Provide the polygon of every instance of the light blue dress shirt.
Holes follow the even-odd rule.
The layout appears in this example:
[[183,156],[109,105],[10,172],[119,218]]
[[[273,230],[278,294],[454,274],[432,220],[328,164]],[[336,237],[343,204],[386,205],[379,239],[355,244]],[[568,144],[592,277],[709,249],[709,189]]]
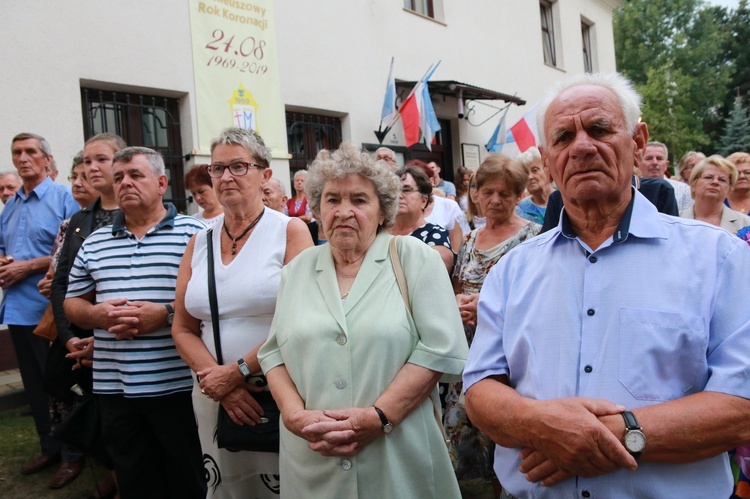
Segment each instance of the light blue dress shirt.
[[[508,374],[511,386],[524,396],[540,400],[579,396],[606,399],[632,409],[679,398],[701,391],[712,391],[750,398],[750,308],[747,301],[750,270],[750,246],[717,227],[661,214],[636,190],[635,197],[615,234],[593,252],[575,236],[565,214],[557,228],[519,245],[495,265],[485,281],[478,306],[478,326],[463,376],[465,389],[488,376]],[[519,450],[496,446],[495,470],[503,486],[519,498],[602,497],[610,498],[729,497],[733,488],[727,454],[688,464],[640,463],[637,472],[621,470],[595,478],[574,477],[549,489],[527,481],[519,471]]]
[[[73,198],[70,188],[56,183],[48,177],[26,196],[22,187],[7,203],[0,217],[0,254],[13,256],[16,261],[28,260],[49,255],[53,245],[60,223],[81,209]],[[0,323],[15,325],[36,325],[41,317],[49,301],[38,292],[37,285],[45,273],[39,272],[31,275],[4,291],[0,311]]]

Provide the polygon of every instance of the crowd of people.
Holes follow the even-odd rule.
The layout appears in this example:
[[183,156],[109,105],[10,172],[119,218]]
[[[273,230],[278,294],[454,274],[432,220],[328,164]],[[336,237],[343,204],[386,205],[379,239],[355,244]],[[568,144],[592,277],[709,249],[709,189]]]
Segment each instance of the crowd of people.
[[[308,168],[294,173],[292,197],[270,168],[271,155],[262,138],[251,130],[228,128],[211,142],[211,164],[193,166],[184,181],[202,212],[184,216],[162,199],[168,183],[162,156],[147,147],[128,147],[118,135],[100,134],[89,139],[70,169],[70,189],[53,181],[51,147],[42,136],[23,132],[12,139],[13,172],[0,173],[0,286],[4,290],[0,319],[10,330],[42,451],[19,470],[31,475],[59,463],[49,488],[62,488],[81,473],[86,458],[109,470],[92,497],[152,498],[309,497],[461,497],[460,480],[480,479],[499,497],[750,497],[750,309],[745,305],[750,256],[750,153],[738,152],[726,157],[687,152],[670,177],[667,145],[650,140],[647,123],[640,122],[640,98],[626,79],[614,73],[570,77],[553,87],[538,108],[540,144],[515,158],[491,153],[476,170],[455,168],[456,185],[445,179],[442,166],[413,159],[400,166],[394,151],[383,147],[371,154],[346,141],[337,150],[321,150]],[[71,440],[63,428],[92,406],[98,430],[90,440]],[[51,314],[57,332],[42,338],[37,326],[45,313]],[[226,440],[249,431],[250,444]]]

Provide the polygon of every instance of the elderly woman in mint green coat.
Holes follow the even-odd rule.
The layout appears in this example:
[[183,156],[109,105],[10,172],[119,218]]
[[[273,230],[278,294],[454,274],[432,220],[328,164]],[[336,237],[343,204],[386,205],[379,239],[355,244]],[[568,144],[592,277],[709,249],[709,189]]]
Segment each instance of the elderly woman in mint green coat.
[[460,498],[441,426],[437,381],[459,381],[468,350],[451,285],[439,255],[419,239],[398,237],[396,249],[408,285],[409,310],[399,288],[389,254],[390,235],[385,230],[394,223],[402,183],[382,164],[347,142],[337,151],[321,151],[310,169],[306,187],[315,216],[322,222],[329,244],[305,250],[283,270],[275,317],[269,338],[258,356],[282,415],[280,463],[282,497],[349,497]]

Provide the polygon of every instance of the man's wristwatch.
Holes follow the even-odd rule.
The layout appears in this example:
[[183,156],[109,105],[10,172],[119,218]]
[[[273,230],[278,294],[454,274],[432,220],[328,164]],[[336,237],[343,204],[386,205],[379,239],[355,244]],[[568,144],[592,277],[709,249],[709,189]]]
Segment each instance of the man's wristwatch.
[[251,371],[249,367],[242,357],[241,358],[237,360],[238,367],[245,380],[245,382],[249,381],[249,380],[252,375]]
[[165,305],[165,306],[167,310],[167,315],[166,320],[167,324],[171,326],[173,324],[174,316],[174,310],[170,303]]
[[645,448],[647,439],[642,429],[639,425],[635,416],[631,411],[624,411],[622,415],[625,422],[626,430],[623,439],[623,444],[628,451],[634,458],[638,459]]
[[393,425],[391,423],[380,408],[373,406],[380,419],[382,425],[382,429],[385,434],[391,433],[393,429]]

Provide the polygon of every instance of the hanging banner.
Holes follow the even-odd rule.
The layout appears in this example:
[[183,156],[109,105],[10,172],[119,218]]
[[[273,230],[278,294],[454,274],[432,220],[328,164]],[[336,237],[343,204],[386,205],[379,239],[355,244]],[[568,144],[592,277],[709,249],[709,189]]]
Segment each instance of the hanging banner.
[[199,154],[210,155],[210,142],[226,127],[238,127],[255,130],[272,150],[274,158],[286,158],[287,146],[285,116],[281,99],[273,8],[273,0],[190,0],[190,13],[194,74],[195,80]]

